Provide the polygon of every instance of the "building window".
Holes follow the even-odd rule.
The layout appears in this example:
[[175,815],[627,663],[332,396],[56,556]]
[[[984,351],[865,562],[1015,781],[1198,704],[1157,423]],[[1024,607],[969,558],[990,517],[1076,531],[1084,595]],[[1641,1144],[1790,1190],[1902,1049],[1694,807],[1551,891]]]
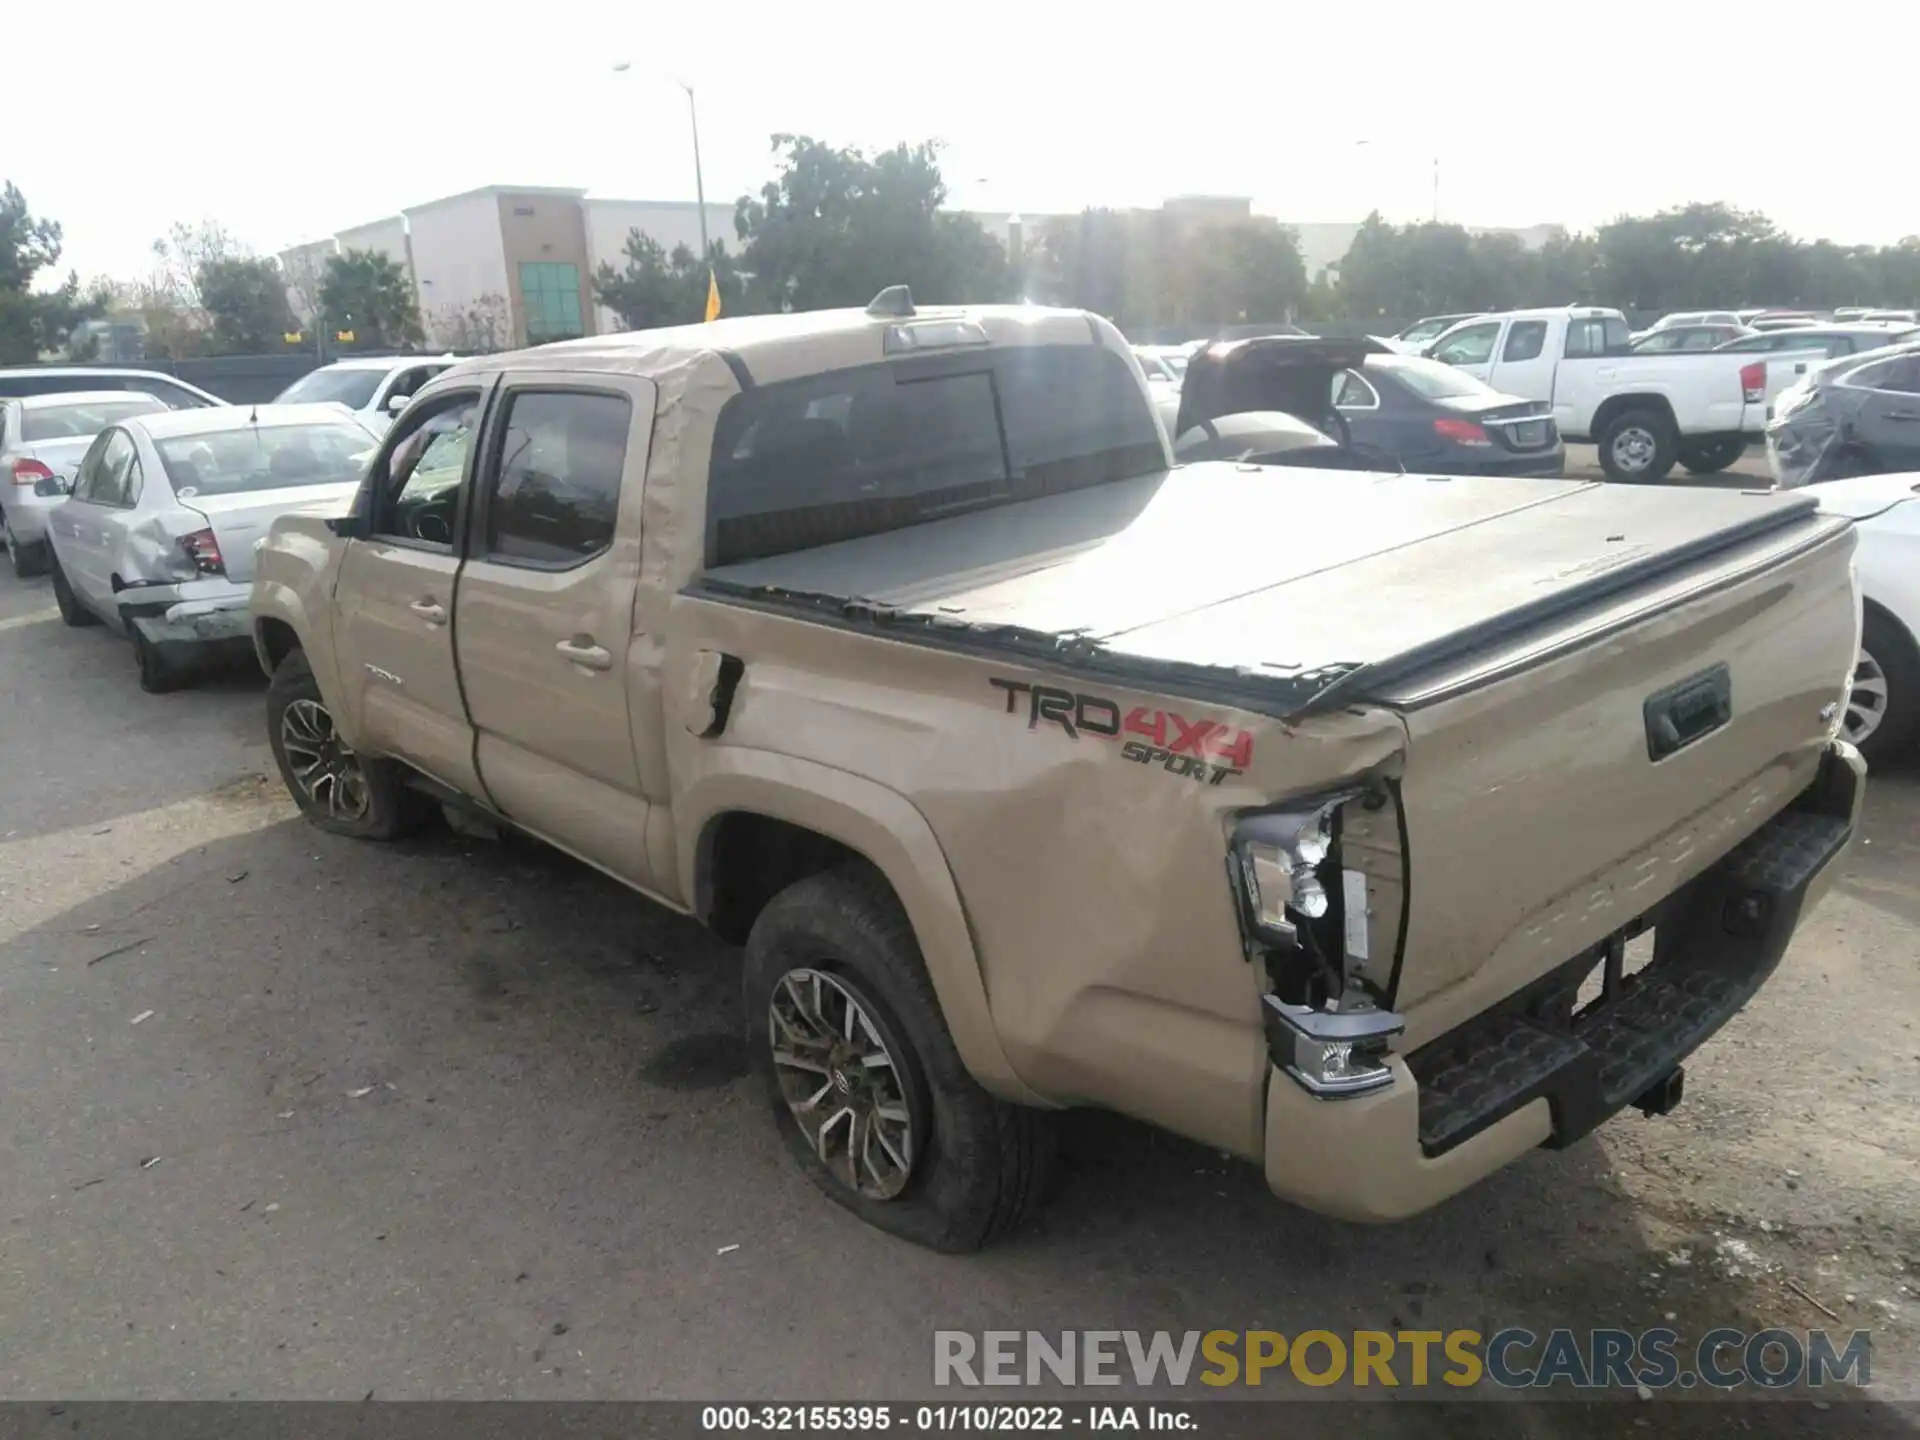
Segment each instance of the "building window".
[[532,344],[579,337],[585,334],[581,308],[578,271],[573,263],[523,262],[519,266],[520,285],[526,316],[527,341]]

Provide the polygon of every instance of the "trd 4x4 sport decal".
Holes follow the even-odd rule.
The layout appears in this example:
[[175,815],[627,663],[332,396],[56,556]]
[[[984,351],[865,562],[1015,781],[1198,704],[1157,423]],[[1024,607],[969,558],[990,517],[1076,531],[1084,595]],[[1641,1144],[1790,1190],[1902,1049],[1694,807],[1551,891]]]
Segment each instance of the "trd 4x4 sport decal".
[[1105,697],[1001,678],[990,678],[989,684],[1006,693],[1006,713],[1015,714],[1024,708],[1031,731],[1044,722],[1058,727],[1073,740],[1085,735],[1120,742],[1122,758],[1216,786],[1229,776],[1239,776],[1251,763],[1254,743],[1250,734],[1210,719],[1191,720],[1177,713],[1134,707],[1123,715],[1119,704]]

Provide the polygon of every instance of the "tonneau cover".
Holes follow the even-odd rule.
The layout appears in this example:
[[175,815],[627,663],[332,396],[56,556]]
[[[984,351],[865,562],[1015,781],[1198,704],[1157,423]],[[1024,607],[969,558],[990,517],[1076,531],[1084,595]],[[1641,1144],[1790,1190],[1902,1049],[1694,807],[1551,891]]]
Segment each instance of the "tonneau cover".
[[1215,462],[708,572],[705,590],[806,609],[843,622],[939,635],[954,643],[988,643],[1110,668],[1205,677],[1280,714],[1354,696],[1366,678],[1439,660],[1765,532],[1805,524],[1814,533],[1846,522],[1816,521],[1814,502],[1798,496],[1712,489],[1656,489],[1573,482],[1280,470]]

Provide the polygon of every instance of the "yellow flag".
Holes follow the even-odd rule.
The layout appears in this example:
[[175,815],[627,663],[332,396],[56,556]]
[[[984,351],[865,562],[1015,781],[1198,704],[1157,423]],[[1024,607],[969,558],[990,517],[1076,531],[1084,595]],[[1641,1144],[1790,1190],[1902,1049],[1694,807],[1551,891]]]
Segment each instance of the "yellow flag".
[[718,318],[721,312],[721,299],[714,270],[710,266],[709,275],[709,291],[706,303],[705,314],[705,321],[710,322]]

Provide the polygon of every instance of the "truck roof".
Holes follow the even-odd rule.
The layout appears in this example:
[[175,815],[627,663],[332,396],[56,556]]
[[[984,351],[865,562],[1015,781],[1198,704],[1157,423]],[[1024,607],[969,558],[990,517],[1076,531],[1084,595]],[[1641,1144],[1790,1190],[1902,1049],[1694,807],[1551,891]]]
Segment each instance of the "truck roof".
[[[664,381],[711,357],[723,361],[742,385],[771,382],[898,358],[904,351],[887,349],[889,331],[900,326],[927,333],[943,323],[971,322],[991,345],[1105,343],[1124,350],[1125,343],[1111,326],[1084,311],[1022,305],[911,307],[904,313],[876,313],[874,307],[724,318],[709,322],[584,338],[462,361],[448,375],[470,375],[508,369],[553,369],[623,373]],[[914,352],[965,348],[959,344],[927,344]]]

